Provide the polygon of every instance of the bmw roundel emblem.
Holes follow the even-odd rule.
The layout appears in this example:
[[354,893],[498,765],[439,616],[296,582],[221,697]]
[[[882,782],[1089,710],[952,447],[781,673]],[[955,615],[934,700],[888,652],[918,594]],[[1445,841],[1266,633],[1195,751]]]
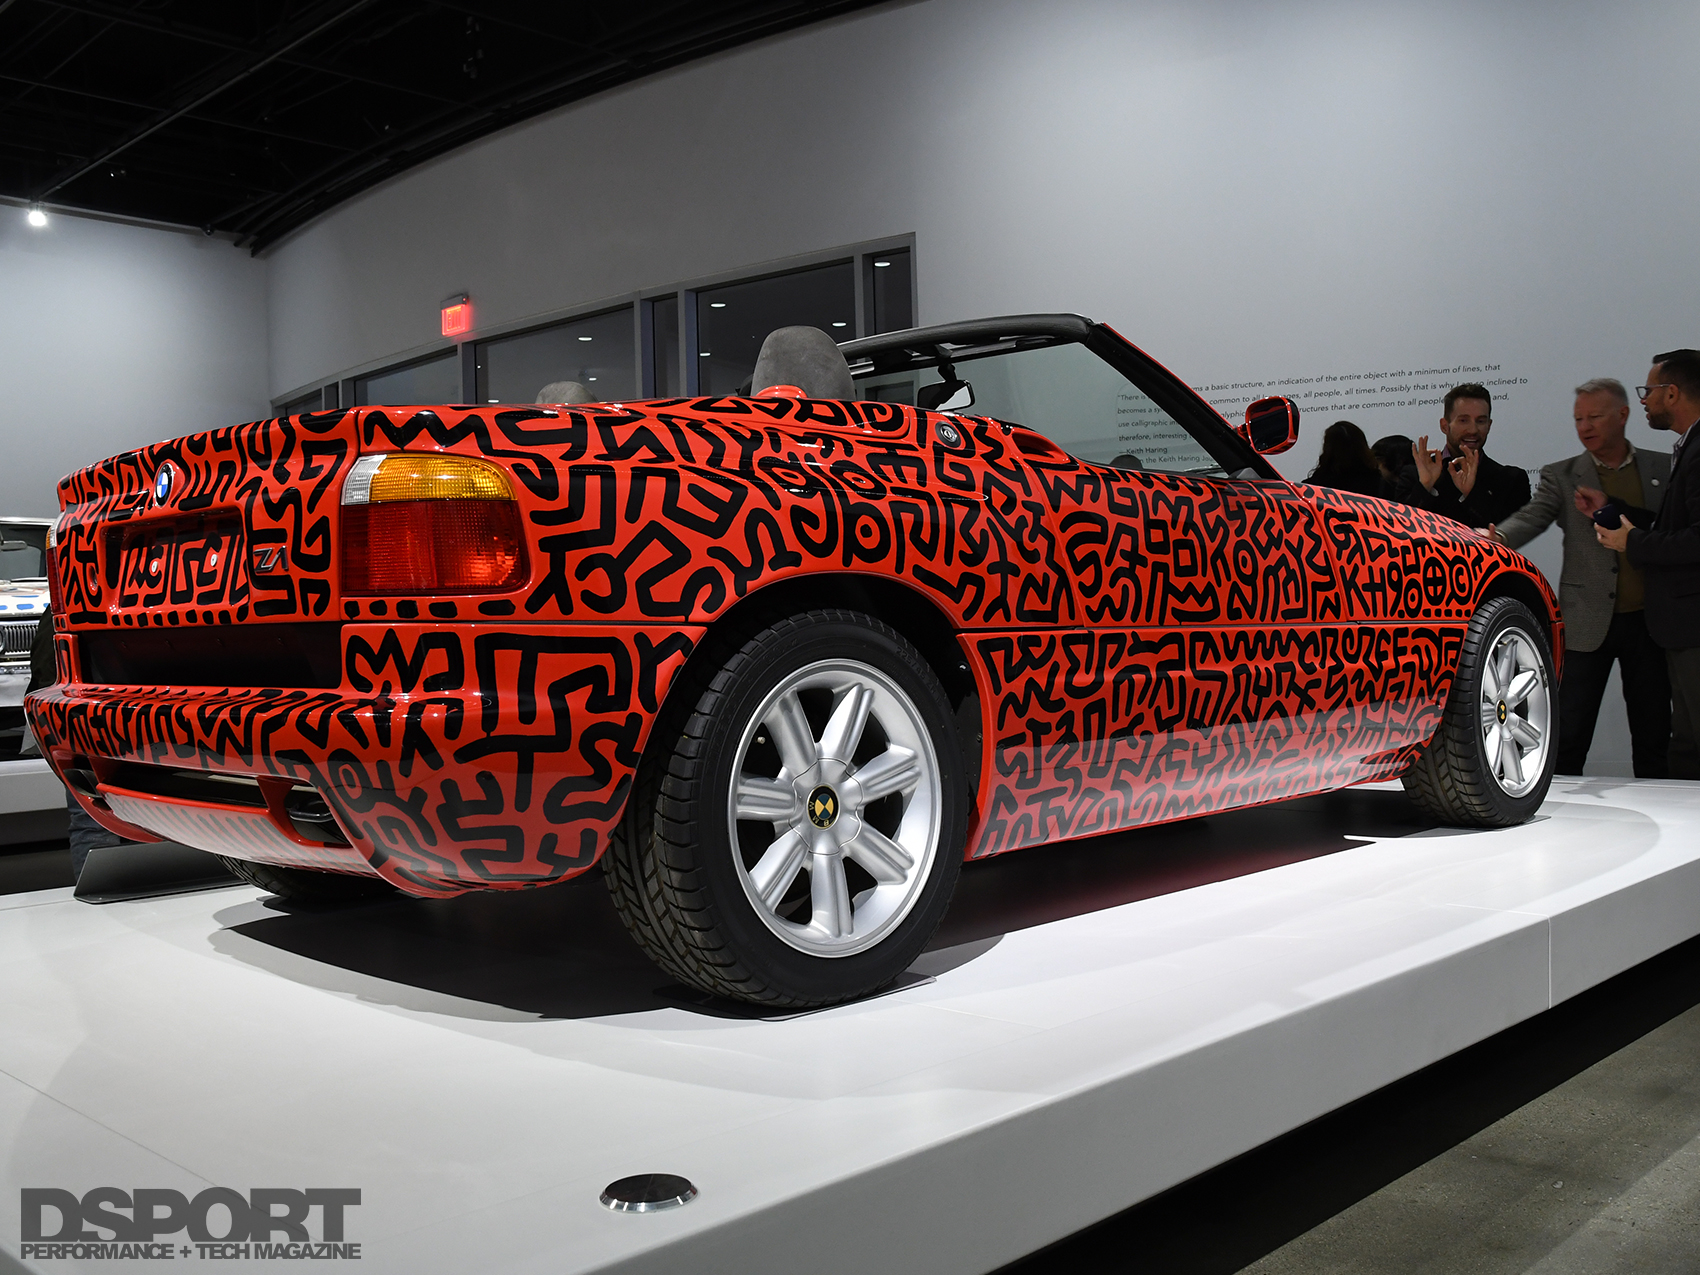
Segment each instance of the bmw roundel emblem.
[[837,795],[830,786],[820,785],[810,794],[807,804],[807,812],[812,823],[818,828],[827,829],[833,826],[839,814]]
[[174,466],[167,462],[159,470],[154,481],[153,490],[153,497],[156,504],[162,504],[166,502],[173,488],[175,476]]

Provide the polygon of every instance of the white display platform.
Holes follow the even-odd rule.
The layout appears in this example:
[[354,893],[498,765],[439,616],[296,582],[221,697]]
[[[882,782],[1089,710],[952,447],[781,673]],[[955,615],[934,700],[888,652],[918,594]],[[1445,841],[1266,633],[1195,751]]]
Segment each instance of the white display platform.
[[66,834],[66,789],[42,758],[0,760],[0,847],[25,842],[63,839]]
[[66,789],[42,758],[0,761],[0,816],[36,811],[64,809],[66,800]]
[[[1535,823],[1498,832],[1419,831],[1401,796],[1361,792],[1101,841],[1095,846],[1041,848],[968,869],[945,933],[966,940],[922,958],[935,980],[856,1005],[774,1022],[668,1001],[611,918],[596,879],[530,895],[287,914],[246,888],[95,907],[57,890],[0,899],[0,1247],[17,1254],[19,1188],[359,1187],[346,1227],[367,1272],[980,1272],[1006,1263],[1534,1014],[1700,932],[1700,783],[1561,780]],[[691,1177],[700,1198],[667,1214],[615,1215],[597,1202],[610,1180],[652,1170]],[[156,1263],[41,1261],[39,1271],[157,1269]],[[246,1261],[242,1269],[300,1269],[300,1263]]]

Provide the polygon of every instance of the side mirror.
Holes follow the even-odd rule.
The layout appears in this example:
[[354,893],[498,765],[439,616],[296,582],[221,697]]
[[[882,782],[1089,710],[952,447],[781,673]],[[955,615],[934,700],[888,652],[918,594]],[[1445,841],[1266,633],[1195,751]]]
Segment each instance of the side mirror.
[[916,399],[917,406],[925,410],[942,411],[959,411],[972,406],[975,401],[972,385],[968,382],[956,379],[949,379],[938,384],[921,387],[917,392]]
[[1297,439],[1300,414],[1299,407],[1288,398],[1276,396],[1256,400],[1247,405],[1244,421],[1238,432],[1260,455],[1277,455],[1291,448]]

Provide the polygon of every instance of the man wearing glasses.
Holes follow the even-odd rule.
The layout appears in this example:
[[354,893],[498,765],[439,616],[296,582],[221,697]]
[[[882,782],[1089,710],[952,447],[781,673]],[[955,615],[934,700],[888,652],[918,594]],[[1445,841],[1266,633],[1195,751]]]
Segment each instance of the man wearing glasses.
[[1518,549],[1558,521],[1563,533],[1563,565],[1559,588],[1565,626],[1565,658],[1560,692],[1559,737],[1555,768],[1561,774],[1580,776],[1591,744],[1600,706],[1613,666],[1619,667],[1633,750],[1633,774],[1639,778],[1666,778],[1671,730],[1671,697],[1664,650],[1649,636],[1645,614],[1646,579],[1622,552],[1608,552],[1596,542],[1593,513],[1607,503],[1656,511],[1662,506],[1670,475],[1670,458],[1655,452],[1638,452],[1625,436],[1630,412],[1628,392],[1615,378],[1594,378],[1575,388],[1573,419],[1583,453],[1544,466],[1533,500],[1508,519],[1488,529],[1488,536]]
[[1669,486],[1662,506],[1655,516],[1645,510],[1616,506],[1600,491],[1591,492],[1597,540],[1605,548],[1626,554],[1629,562],[1646,574],[1645,615],[1649,634],[1666,652],[1673,702],[1669,771],[1672,778],[1700,779],[1700,446],[1687,447],[1694,424],[1700,420],[1700,350],[1682,349],[1657,355],[1639,394],[1650,427],[1675,432]]

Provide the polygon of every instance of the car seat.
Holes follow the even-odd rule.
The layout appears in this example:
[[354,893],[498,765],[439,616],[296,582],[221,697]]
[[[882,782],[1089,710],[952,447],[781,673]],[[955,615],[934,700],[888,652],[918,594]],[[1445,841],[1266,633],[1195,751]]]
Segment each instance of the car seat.
[[846,359],[830,336],[820,329],[804,326],[792,326],[773,330],[763,342],[751,381],[758,395],[774,387],[795,386],[808,398],[849,401],[855,399],[855,389]]
[[541,389],[536,400],[536,404],[584,404],[596,401],[584,385],[576,381],[567,380],[548,383]]

